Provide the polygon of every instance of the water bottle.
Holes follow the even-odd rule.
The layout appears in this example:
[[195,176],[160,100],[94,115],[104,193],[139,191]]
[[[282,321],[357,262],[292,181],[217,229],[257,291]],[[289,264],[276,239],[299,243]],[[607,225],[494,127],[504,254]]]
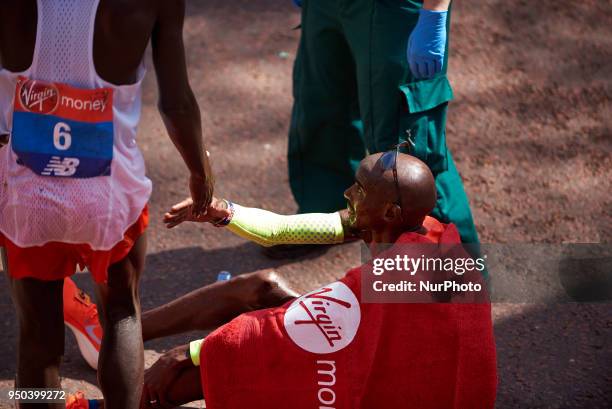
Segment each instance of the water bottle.
[[229,281],[231,278],[231,273],[227,271],[224,270],[219,272],[217,277],[217,281]]

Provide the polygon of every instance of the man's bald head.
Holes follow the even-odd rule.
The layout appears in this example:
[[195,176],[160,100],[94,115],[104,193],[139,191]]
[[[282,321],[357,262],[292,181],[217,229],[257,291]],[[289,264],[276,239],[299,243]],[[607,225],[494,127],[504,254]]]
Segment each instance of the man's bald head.
[[414,156],[398,153],[396,165],[398,190],[394,177],[392,167],[385,168],[381,159],[383,153],[377,153],[366,157],[361,163],[356,175],[356,184],[364,191],[363,198],[350,194],[350,188],[347,192],[347,198],[356,205],[356,215],[369,225],[380,224],[381,219],[386,222],[395,224],[399,223],[406,228],[421,226],[423,219],[434,209],[436,202],[436,190],[434,178],[427,165]]
[[407,221],[416,218],[420,220],[432,212],[435,207],[437,198],[435,180],[431,171],[427,165],[415,157],[399,153],[397,160],[397,165],[398,181],[400,188],[403,211],[402,215]]

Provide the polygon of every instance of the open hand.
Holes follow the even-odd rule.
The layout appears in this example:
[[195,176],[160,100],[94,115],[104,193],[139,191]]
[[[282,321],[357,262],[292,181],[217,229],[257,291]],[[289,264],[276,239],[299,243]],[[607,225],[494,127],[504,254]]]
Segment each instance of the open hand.
[[192,198],[188,198],[173,206],[164,216],[163,220],[167,228],[173,228],[185,221],[198,222],[214,222],[229,216],[230,212],[226,207],[223,201],[213,197],[209,206],[205,209],[205,213],[200,215],[196,215],[193,210],[194,208],[193,204],[194,202]]

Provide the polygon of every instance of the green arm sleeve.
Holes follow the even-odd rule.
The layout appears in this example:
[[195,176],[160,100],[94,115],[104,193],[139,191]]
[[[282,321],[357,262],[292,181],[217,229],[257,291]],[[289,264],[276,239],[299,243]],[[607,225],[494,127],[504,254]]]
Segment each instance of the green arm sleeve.
[[234,214],[227,228],[237,235],[267,247],[280,244],[335,244],[344,242],[344,232],[339,212],[328,214],[321,213],[303,214],[286,216],[255,208],[248,208],[234,204]]

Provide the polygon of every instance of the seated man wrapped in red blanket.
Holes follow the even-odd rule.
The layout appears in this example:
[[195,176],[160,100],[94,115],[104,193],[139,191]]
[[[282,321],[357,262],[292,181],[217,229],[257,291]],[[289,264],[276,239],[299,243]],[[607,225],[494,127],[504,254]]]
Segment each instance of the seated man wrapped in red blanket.
[[[202,344],[200,357],[203,392],[209,408],[365,408],[420,408],[492,408],[494,404],[496,380],[494,350],[489,307],[485,304],[437,303],[401,304],[359,303],[362,269],[355,268],[339,281],[323,287],[281,307],[243,314],[207,337]],[[438,225],[442,240],[460,240],[456,228]],[[403,233],[397,243],[422,242],[429,239],[416,233]]]
[[[497,378],[490,305],[477,296],[474,302],[361,303],[363,275],[371,271],[371,265],[349,271],[341,280],[304,295],[279,307],[242,314],[206,337],[202,343],[194,342],[191,347],[200,366],[201,387],[196,395],[205,397],[208,409],[263,408],[269,409],[336,408],[352,409],[459,408],[473,409],[494,407]],[[411,156],[389,152],[366,157],[358,170],[355,184],[345,192],[349,204],[343,218],[345,235],[355,234],[365,239],[376,258],[385,252],[376,244],[397,243],[388,252],[402,252],[405,244],[460,244],[459,234],[453,225],[445,225],[427,215],[434,206],[436,195],[433,177],[425,165]],[[187,365],[169,388],[171,396],[190,390],[188,372],[194,370]],[[230,218],[232,211],[237,217],[235,206],[227,206]],[[190,218],[183,213],[179,219]]]
[[[405,298],[405,302],[386,302],[384,294],[374,294],[375,302],[365,299],[373,295],[369,290],[379,278],[388,285],[389,280],[373,270],[376,259],[393,260],[420,246],[438,249],[434,259],[454,252],[446,250],[461,243],[456,226],[443,224],[428,216],[436,201],[434,178],[426,165],[413,157],[393,151],[366,157],[357,172],[355,184],[345,192],[349,208],[333,215],[280,216],[214,199],[207,216],[193,217],[190,199],[174,207],[165,220],[170,228],[184,221],[207,221],[226,226],[235,233],[265,245],[276,243],[328,243],[354,238],[362,238],[373,257],[361,267],[352,269],[340,280],[296,298],[285,297],[281,306],[244,313],[216,330],[202,340],[175,348],[163,355],[146,374],[142,408],[171,407],[204,398],[208,409],[332,409],[476,409],[494,408],[497,381],[494,341],[490,305],[486,299],[486,286],[480,274],[440,274],[439,267],[433,274],[425,275],[423,266],[400,276],[403,289],[421,280],[433,285],[451,281],[459,286],[470,280],[483,288],[477,295],[453,289],[442,293],[430,289]],[[168,307],[167,321],[177,315],[208,316],[206,309],[196,309],[194,300]],[[179,326],[172,324],[174,333]]]

